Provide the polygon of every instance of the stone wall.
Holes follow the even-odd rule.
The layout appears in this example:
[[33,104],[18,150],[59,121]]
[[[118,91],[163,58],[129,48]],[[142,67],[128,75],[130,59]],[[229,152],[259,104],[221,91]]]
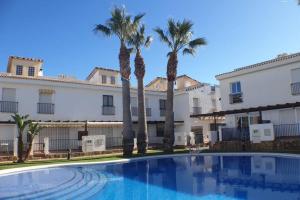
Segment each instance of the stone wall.
[[276,139],[275,141],[267,141],[259,143],[250,143],[250,141],[242,142],[244,141],[223,141],[219,142],[212,146],[211,147],[212,150],[217,151],[231,152],[252,151],[273,152],[271,151],[280,152],[294,152],[299,151],[300,153],[300,139],[299,137],[297,138]]

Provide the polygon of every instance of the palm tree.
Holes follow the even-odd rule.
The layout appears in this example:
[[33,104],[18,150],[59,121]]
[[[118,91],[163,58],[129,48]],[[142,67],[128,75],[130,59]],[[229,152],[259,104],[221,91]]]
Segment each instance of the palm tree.
[[35,136],[38,135],[41,130],[42,129],[38,123],[34,123],[30,122],[29,125],[28,131],[27,131],[29,139],[29,145],[27,150],[26,153],[24,160],[25,161],[27,160],[31,151],[33,142]]
[[205,39],[201,38],[192,39],[193,34],[192,30],[193,24],[192,22],[187,20],[179,21],[175,22],[173,19],[169,19],[167,29],[166,31],[158,27],[153,30],[157,33],[162,42],[167,44],[171,51],[167,54],[168,58],[167,69],[167,81],[168,79],[167,87],[167,91],[166,114],[165,119],[164,142],[164,152],[173,152],[174,136],[174,123],[173,102],[174,92],[173,94],[174,86],[174,82],[176,78],[177,74],[177,67],[178,63],[177,54],[182,51],[183,55],[188,54],[194,55],[197,47],[201,46],[206,44]]
[[140,14],[136,16],[132,19],[132,17],[126,13],[124,8],[115,7],[111,13],[111,18],[108,19],[104,25],[100,24],[96,25],[94,29],[95,32],[101,32],[106,36],[110,36],[115,35],[120,41],[119,61],[122,84],[122,91],[123,113],[123,132],[122,130],[123,138],[123,155],[128,156],[132,155],[134,144],[134,133],[132,127],[132,123],[130,103],[130,76],[131,72],[130,65],[130,49],[127,48],[126,45],[131,35],[136,32],[139,25],[140,21],[144,14]]
[[20,163],[24,162],[23,157],[23,146],[24,146],[22,137],[23,135],[24,130],[26,127],[31,121],[26,119],[30,116],[28,115],[22,116],[16,113],[17,114],[12,115],[11,117],[12,117],[14,121],[17,126],[18,134],[18,141],[17,162]]
[[150,36],[145,37],[145,26],[141,25],[139,29],[137,30],[135,34],[134,33],[128,42],[130,46],[131,44],[136,52],[134,63],[135,61],[135,70],[134,72],[137,78],[138,84],[138,124],[137,143],[138,153],[145,154],[147,150],[148,142],[147,126],[145,110],[145,102],[144,85],[143,80],[145,73],[145,65],[144,60],[141,54],[141,48],[142,46],[149,47],[152,41],[152,37]]

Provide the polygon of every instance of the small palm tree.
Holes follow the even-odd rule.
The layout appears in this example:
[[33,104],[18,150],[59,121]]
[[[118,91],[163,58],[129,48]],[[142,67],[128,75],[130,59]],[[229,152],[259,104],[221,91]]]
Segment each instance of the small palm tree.
[[145,109],[145,100],[144,85],[143,80],[145,73],[145,65],[144,60],[141,54],[141,47],[146,46],[144,47],[149,47],[152,41],[152,37],[150,36],[145,37],[145,26],[141,25],[139,29],[131,37],[128,42],[130,46],[131,44],[136,52],[134,63],[135,61],[135,72],[134,72],[137,78],[138,84],[138,124],[137,143],[138,153],[145,154],[147,150],[148,143],[147,124]]
[[136,16],[132,19],[132,17],[126,13],[125,8],[121,8],[115,7],[111,13],[111,18],[108,19],[104,25],[100,24],[96,25],[94,29],[95,32],[101,32],[106,36],[110,36],[115,35],[120,41],[119,61],[122,84],[122,91],[123,113],[123,156],[131,156],[133,151],[134,143],[134,133],[132,127],[132,123],[130,103],[130,76],[131,72],[130,65],[130,50],[125,46],[129,39],[136,31],[139,26],[140,21],[144,14],[140,14]]
[[22,138],[25,127],[32,121],[28,120],[29,115],[22,116],[16,113],[17,114],[12,115],[11,117],[12,117],[14,121],[17,126],[18,134],[18,141],[17,162],[20,163],[24,162],[23,157],[23,150],[24,146],[23,142],[23,138]]
[[42,128],[41,127],[38,123],[34,123],[30,122],[29,125],[28,131],[27,131],[29,139],[29,145],[27,150],[26,153],[24,160],[25,161],[27,160],[30,154],[32,148],[33,142],[35,136],[38,135]]
[[174,136],[174,123],[173,102],[174,92],[173,94],[174,86],[174,82],[176,78],[177,74],[177,67],[178,63],[177,54],[182,51],[183,55],[188,54],[194,55],[197,47],[201,46],[206,44],[205,39],[201,38],[192,39],[193,34],[192,30],[193,24],[192,22],[187,20],[179,21],[175,22],[173,19],[169,19],[167,29],[166,31],[160,28],[155,28],[154,30],[158,35],[160,39],[163,43],[167,44],[171,51],[167,54],[168,58],[167,69],[167,78],[168,82],[167,91],[166,114],[165,119],[164,142],[164,148],[165,152],[173,152]]

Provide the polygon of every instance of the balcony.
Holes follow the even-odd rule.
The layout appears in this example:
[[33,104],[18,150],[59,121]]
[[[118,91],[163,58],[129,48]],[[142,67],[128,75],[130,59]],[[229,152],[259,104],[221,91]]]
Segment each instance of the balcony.
[[149,116],[147,117],[151,116],[151,108],[146,108],[146,116]]
[[292,95],[299,95],[300,93],[300,82],[295,82],[297,83],[292,83],[291,85],[291,89]]
[[0,112],[11,113],[17,113],[18,111],[18,102],[8,101],[0,101]]
[[54,104],[50,103],[38,103],[37,106],[37,112],[40,114],[54,114]]
[[243,102],[243,98],[241,97],[243,97],[242,93],[237,93],[233,94],[230,94],[229,96],[229,100],[230,104],[238,103],[242,103]]
[[193,115],[202,114],[202,108],[200,107],[192,107],[192,113]]
[[113,106],[102,106],[102,114],[105,115],[115,115],[115,107]]
[[[138,116],[138,108],[136,107],[131,107],[132,115],[133,116]],[[151,108],[146,108],[146,116],[151,116]]]
[[138,108],[136,107],[131,107],[132,116],[138,116]]
[[160,116],[163,117],[165,116],[166,112],[166,110],[164,109],[160,109]]

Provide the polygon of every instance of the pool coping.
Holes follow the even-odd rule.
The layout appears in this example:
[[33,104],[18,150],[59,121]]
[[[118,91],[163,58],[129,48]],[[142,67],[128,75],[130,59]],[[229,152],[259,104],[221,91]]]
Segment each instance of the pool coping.
[[3,176],[8,175],[20,173],[39,169],[51,168],[67,166],[82,165],[108,164],[118,164],[133,161],[152,159],[159,158],[176,157],[192,155],[210,156],[214,155],[215,156],[250,156],[254,155],[259,156],[273,156],[278,157],[295,158],[299,158],[300,160],[300,154],[280,153],[271,153],[265,152],[267,153],[259,152],[231,152],[213,153],[215,152],[207,153],[203,153],[199,152],[201,153],[179,153],[175,154],[159,155],[148,156],[135,158],[125,158],[114,160],[107,161],[103,161],[85,162],[75,161],[71,163],[67,163],[49,164],[37,166],[22,167],[9,169],[0,170],[0,176],[5,175]]

